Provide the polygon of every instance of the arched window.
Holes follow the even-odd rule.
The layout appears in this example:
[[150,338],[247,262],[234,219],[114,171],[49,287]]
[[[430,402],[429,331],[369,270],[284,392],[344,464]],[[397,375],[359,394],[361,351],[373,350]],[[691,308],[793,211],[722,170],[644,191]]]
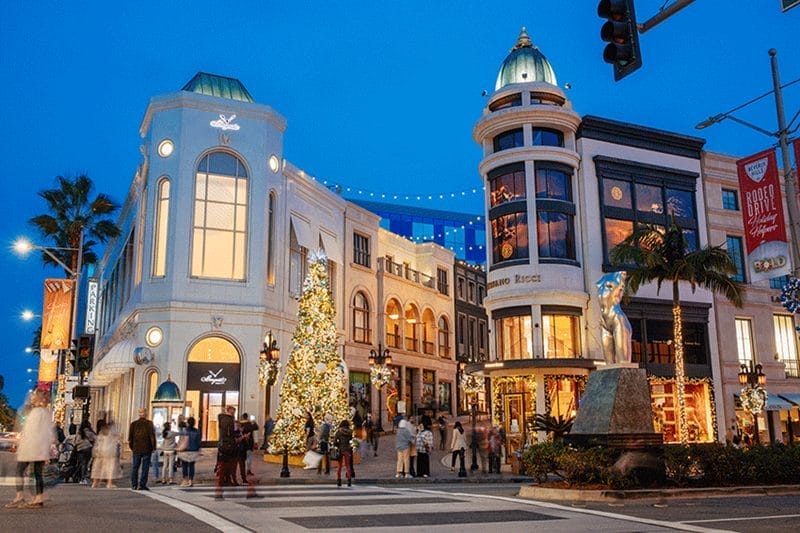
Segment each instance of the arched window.
[[385,324],[386,346],[393,348],[402,348],[402,339],[400,329],[401,312],[399,302],[393,299],[387,303],[385,311]]
[[156,209],[154,227],[152,275],[156,277],[165,277],[166,267],[167,239],[170,196],[170,181],[167,177],[163,177],[158,183],[157,189],[158,194],[156,202]]
[[290,263],[289,282],[289,294],[299,296],[302,292],[302,285],[307,273],[308,261],[307,263],[308,250],[299,243],[293,221],[290,225],[290,242],[289,259]]
[[438,321],[438,353],[440,357],[447,358],[451,358],[450,341],[450,337],[449,322],[445,316],[441,316]]
[[367,343],[371,343],[370,318],[370,312],[368,299],[363,292],[357,292],[354,297],[353,302],[353,342]]
[[222,152],[214,152],[205,156],[199,163],[196,174],[195,187],[191,275],[198,277],[244,280],[246,260],[248,189],[247,172],[242,162],[235,156]]
[[541,162],[536,165],[535,181],[536,185],[537,225],[537,243],[540,260],[576,260],[576,255],[574,220],[576,209],[573,201],[572,184],[572,169],[563,165]]
[[426,309],[423,313],[421,329],[422,327],[422,352],[429,355],[434,355],[435,337],[435,319],[433,313],[430,309]]
[[419,313],[415,305],[409,304],[405,307],[404,316],[405,314],[405,350],[419,352],[419,334],[418,336]]
[[275,242],[275,215],[276,195],[275,191],[270,191],[269,195],[267,221],[268,225],[267,260],[267,282],[270,286],[275,284],[275,256],[274,252]]

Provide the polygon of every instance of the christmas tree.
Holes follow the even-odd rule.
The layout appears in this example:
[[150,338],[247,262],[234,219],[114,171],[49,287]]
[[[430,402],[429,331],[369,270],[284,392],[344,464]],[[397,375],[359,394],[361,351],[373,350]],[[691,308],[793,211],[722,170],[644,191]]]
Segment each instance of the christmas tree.
[[280,401],[275,428],[271,440],[273,453],[282,453],[285,449],[294,454],[305,452],[304,427],[307,413],[311,413],[317,425],[327,413],[332,416],[336,427],[340,421],[349,417],[347,382],[347,373],[343,362],[337,350],[334,302],[330,294],[327,270],[327,259],[322,251],[311,254],[308,273],[303,284],[302,294],[299,301],[298,322],[292,341],[293,346],[280,390]]

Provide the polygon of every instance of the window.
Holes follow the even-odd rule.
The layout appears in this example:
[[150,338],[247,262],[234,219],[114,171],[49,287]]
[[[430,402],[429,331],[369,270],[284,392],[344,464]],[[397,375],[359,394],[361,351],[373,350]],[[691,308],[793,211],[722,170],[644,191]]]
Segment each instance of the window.
[[155,223],[154,234],[154,248],[152,272],[153,276],[160,277],[165,276],[166,268],[166,261],[168,230],[169,207],[170,199],[170,180],[164,176],[158,183],[158,197],[156,203]]
[[293,296],[299,296],[302,292],[302,285],[306,276],[308,266],[307,259],[308,250],[299,244],[293,222],[290,225],[290,242],[289,265],[289,287],[288,285],[289,294]]
[[447,295],[449,294],[448,275],[448,270],[440,268],[437,268],[437,289],[440,294]]
[[538,163],[536,167],[537,229],[537,239],[538,251],[540,259],[557,259],[576,260],[576,253],[574,224],[575,206],[572,200],[572,187],[571,183],[572,169],[564,166]]
[[491,219],[492,235],[492,260],[494,264],[517,259],[524,259],[529,257],[529,252],[527,216],[525,212],[514,212]]
[[490,207],[494,207],[511,201],[524,200],[526,196],[525,173],[523,164],[514,164],[501,167],[489,173],[488,177],[490,182]]
[[371,340],[369,304],[367,297],[363,292],[357,292],[354,297],[353,302],[353,341],[361,343],[369,344]]
[[419,313],[417,309],[414,305],[407,305],[404,312],[405,320],[405,329],[404,333],[405,339],[405,349],[408,351],[418,352],[420,348],[419,343],[418,325],[420,321]]
[[551,146],[564,147],[564,136],[562,132],[557,130],[545,128],[533,128],[532,133],[532,144],[535,146]]
[[523,128],[519,128],[505,132],[504,132],[494,137],[493,142],[493,151],[497,152],[517,147],[521,147],[524,145],[523,138]]
[[723,209],[730,210],[739,211],[739,206],[737,192],[734,190],[726,189],[722,189],[722,201]]
[[402,348],[402,339],[400,329],[401,318],[400,305],[396,300],[392,299],[386,304],[385,322],[386,346],[392,348]]
[[463,277],[459,276],[457,279],[457,295],[458,299],[463,300],[464,300],[464,288],[465,280]]
[[542,332],[545,358],[575,358],[581,356],[579,328],[580,316],[578,311],[576,315],[572,314],[558,314],[549,312],[543,308],[542,323]]
[[773,278],[769,279],[769,284],[770,288],[775,289],[782,290],[785,285],[789,283],[789,276],[787,275]]
[[800,368],[798,364],[798,360],[797,337],[792,315],[773,315],[776,352],[779,360],[785,364],[785,377],[800,377]]
[[274,190],[269,193],[268,206],[268,214],[267,221],[268,225],[267,262],[267,282],[270,286],[275,284],[275,256],[274,252],[276,231],[275,230],[275,214],[276,194]]
[[751,319],[736,318],[735,323],[736,337],[737,343],[738,359],[740,364],[747,364],[753,360],[752,327]]
[[699,176],[695,173],[650,165],[645,165],[598,156],[595,162],[600,187],[605,260],[608,264],[608,252],[633,232],[635,224],[648,224],[667,228],[673,217],[677,225],[683,230],[689,249],[694,250],[699,247],[698,227],[695,195]]
[[371,261],[369,237],[362,235],[358,233],[354,233],[353,237],[354,241],[354,263],[370,268],[371,266]]
[[450,341],[450,336],[449,323],[446,317],[441,316],[438,321],[438,353],[441,358],[451,358]]
[[521,106],[522,102],[521,93],[516,93],[499,99],[490,105],[489,107],[491,111],[495,111],[506,108],[510,107]]
[[727,251],[736,268],[736,273],[730,277],[734,280],[741,283],[745,282],[744,259],[744,254],[742,242],[742,237],[728,236],[726,237]]
[[515,314],[517,311],[511,311],[512,315],[494,319],[494,326],[496,334],[496,352],[498,360],[529,359],[533,357],[532,331],[530,309],[526,309],[525,314]]
[[476,286],[474,281],[469,281],[468,284],[468,302],[473,304],[476,303],[475,298],[475,290]]
[[205,156],[198,165],[195,181],[194,214],[192,244],[192,259],[191,272],[193,276],[237,280],[245,280],[247,228],[248,188],[247,172],[242,162],[230,153],[214,152]]

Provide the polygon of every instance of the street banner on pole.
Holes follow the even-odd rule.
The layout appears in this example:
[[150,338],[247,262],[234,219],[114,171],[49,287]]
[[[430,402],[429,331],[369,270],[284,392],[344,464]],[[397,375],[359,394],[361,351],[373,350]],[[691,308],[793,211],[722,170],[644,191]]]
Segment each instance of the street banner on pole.
[[43,311],[42,318],[42,332],[40,342],[40,354],[39,381],[51,382],[56,380],[58,362],[57,351],[70,348],[71,322],[75,282],[69,279],[46,279],[44,285]]
[[776,156],[774,148],[737,161],[737,170],[742,200],[742,213],[744,226],[749,282],[763,280],[790,274],[791,269],[781,195]]

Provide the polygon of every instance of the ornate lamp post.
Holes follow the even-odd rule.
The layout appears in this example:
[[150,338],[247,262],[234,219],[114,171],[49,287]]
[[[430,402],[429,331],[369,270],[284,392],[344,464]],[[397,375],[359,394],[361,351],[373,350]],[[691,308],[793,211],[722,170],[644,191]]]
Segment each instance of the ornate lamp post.
[[762,370],[762,364],[756,364],[751,358],[749,364],[741,364],[739,373],[738,374],[739,382],[742,386],[740,397],[741,404],[743,408],[752,414],[754,423],[754,440],[755,444],[760,444],[759,435],[758,420],[757,415],[766,407],[767,401],[767,393],[764,386],[766,382],[766,377]]
[[[270,402],[271,388],[275,382],[281,365],[280,360],[280,353],[277,342],[270,329],[264,337],[263,346],[259,356],[258,378],[260,386],[265,387],[265,422],[270,410]],[[288,461],[288,448],[284,446],[282,468],[280,473],[280,477],[290,477]]]
[[377,350],[371,348],[368,360],[371,369],[370,378],[373,385],[377,388],[379,396],[378,407],[378,417],[376,429],[379,433],[383,433],[382,419],[383,421],[383,409],[382,388],[391,380],[391,369],[392,359],[388,348],[384,349],[379,342]]
[[[466,367],[466,362],[459,363],[460,377],[459,386],[470,399],[470,409],[472,430],[471,453],[471,464],[470,471],[478,471],[477,450],[478,442],[476,430],[476,422],[478,402],[478,395],[483,389],[483,382],[481,378],[465,371]],[[462,477],[460,471],[458,477]]]

